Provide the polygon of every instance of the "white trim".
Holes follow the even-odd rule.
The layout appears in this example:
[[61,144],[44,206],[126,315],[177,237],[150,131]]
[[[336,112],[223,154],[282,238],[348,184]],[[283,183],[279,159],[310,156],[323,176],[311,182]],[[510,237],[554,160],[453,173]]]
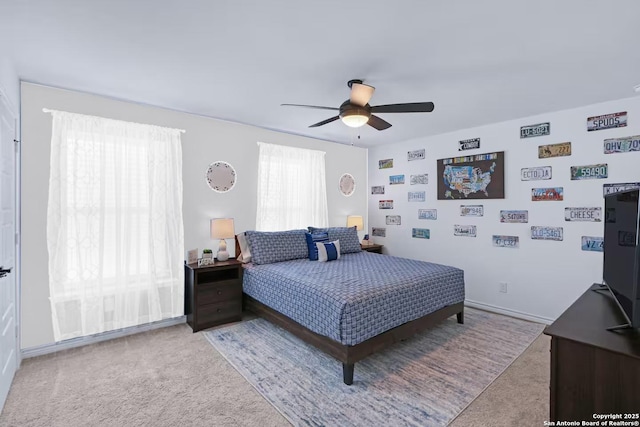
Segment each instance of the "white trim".
[[466,299],[463,305],[470,307],[505,315],[521,319],[530,321],[549,325],[555,321],[555,319],[548,318],[534,315],[531,314],[496,306],[489,304],[479,302]]
[[186,322],[186,316],[162,320],[142,325],[134,326],[117,330],[105,332],[88,336],[75,338],[54,343],[31,347],[21,350],[22,359],[40,356],[60,351],[79,347],[118,338],[143,332],[181,324]]

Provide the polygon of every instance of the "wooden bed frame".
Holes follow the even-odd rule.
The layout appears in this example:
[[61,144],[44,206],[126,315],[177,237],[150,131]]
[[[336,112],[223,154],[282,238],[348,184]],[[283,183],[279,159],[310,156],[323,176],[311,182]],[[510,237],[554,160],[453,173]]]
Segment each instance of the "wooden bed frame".
[[[406,339],[416,334],[432,327],[456,313],[458,323],[464,324],[464,306],[462,302],[445,307],[422,317],[396,327],[356,345],[348,346],[312,331],[290,318],[243,293],[243,308],[256,314],[283,328],[304,341],[312,345],[340,361],[343,367],[343,382],[348,385],[353,384],[354,364],[368,356],[389,347],[395,343]],[[236,257],[241,253],[236,237]]]

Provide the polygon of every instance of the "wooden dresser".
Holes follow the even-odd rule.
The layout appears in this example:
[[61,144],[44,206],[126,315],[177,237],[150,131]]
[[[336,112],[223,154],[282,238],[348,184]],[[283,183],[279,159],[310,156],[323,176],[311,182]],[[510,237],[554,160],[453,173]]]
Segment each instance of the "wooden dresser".
[[[550,421],[598,421],[593,418],[594,414],[636,414],[640,413],[640,330],[607,331],[606,328],[626,323],[614,299],[608,292],[593,291],[594,286],[583,294],[551,325],[546,328],[544,333],[551,336]],[[638,418],[628,418],[621,421],[639,421]]]
[[187,322],[192,328],[194,332],[214,326],[240,320],[242,312],[242,276],[243,272],[241,262],[234,259],[221,262],[217,261],[211,265],[199,267],[195,264],[185,264],[185,314],[187,318]]

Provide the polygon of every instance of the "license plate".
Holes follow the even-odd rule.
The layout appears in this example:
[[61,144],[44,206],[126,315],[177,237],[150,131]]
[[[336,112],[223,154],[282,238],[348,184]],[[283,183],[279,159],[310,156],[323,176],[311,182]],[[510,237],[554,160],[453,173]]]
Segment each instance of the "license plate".
[[379,194],[385,194],[385,191],[384,186],[372,186],[371,189],[371,193],[372,195]]
[[454,235],[457,236],[476,237],[477,229],[475,225],[454,225]]
[[379,209],[393,209],[393,200],[380,200],[379,203]]
[[492,238],[494,247],[513,248],[519,248],[519,237],[517,236],[493,235]]
[[523,168],[521,170],[521,180],[523,181],[544,180],[548,180],[552,178],[552,166],[543,166],[539,167]]
[[554,187],[552,188],[532,188],[532,201],[563,201],[563,187]]
[[636,243],[637,237],[635,232],[623,231],[618,231],[618,244],[619,246],[628,247],[635,247]]
[[404,184],[405,182],[405,176],[403,175],[393,175],[389,176],[389,184],[391,185]]
[[535,226],[531,226],[531,238],[535,240],[544,240],[563,241],[563,227],[553,227]]
[[461,205],[460,208],[460,216],[474,216],[479,217],[483,216],[484,212],[483,205]]
[[621,138],[604,139],[604,154],[619,153],[623,153],[636,151],[640,151],[640,135]]
[[528,223],[528,210],[500,210],[500,223]]
[[374,227],[372,229],[372,236],[379,237],[386,237],[386,228]]
[[469,150],[472,149],[479,149],[480,147],[480,138],[475,138],[471,139],[463,140],[459,141],[459,151]]
[[571,180],[598,179],[603,179],[608,177],[608,164],[596,164],[598,165],[576,166],[571,166]]
[[602,222],[602,208],[598,207],[566,207],[565,210],[565,221],[572,221],[595,222]]
[[389,225],[401,225],[401,216],[397,215],[387,215],[386,218],[386,224]]
[[412,238],[430,239],[430,229],[412,228],[412,229]]
[[550,134],[550,122],[542,123],[532,125],[524,126],[520,128],[520,138],[526,138],[542,136]]
[[614,194],[620,192],[638,188],[640,188],[640,182],[636,182],[634,183],[621,183],[603,184],[603,195],[605,196],[610,194]]
[[384,160],[379,160],[379,169],[384,169],[393,168],[393,159],[382,159]]
[[418,175],[410,175],[410,185],[424,184],[428,184],[428,174],[422,174]]
[[409,151],[407,155],[408,161],[411,161],[425,159],[425,149],[421,149],[419,150]]
[[408,192],[408,201],[411,202],[424,202],[426,199],[426,192],[424,191],[421,191],[417,192]]
[[418,219],[432,220],[436,220],[437,218],[437,210],[435,209],[419,209],[418,212]]
[[571,142],[564,142],[562,143],[538,146],[538,158],[546,158],[566,156],[571,156]]
[[604,237],[581,236],[581,248],[583,251],[587,251],[604,252]]
[[594,131],[612,128],[623,127],[627,127],[627,112],[620,112],[598,116],[589,117],[587,120],[587,131]]

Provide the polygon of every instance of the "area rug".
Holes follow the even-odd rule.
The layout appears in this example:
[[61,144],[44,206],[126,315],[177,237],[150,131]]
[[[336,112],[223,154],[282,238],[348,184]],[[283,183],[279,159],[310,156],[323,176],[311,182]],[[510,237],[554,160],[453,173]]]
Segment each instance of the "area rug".
[[465,325],[458,324],[454,316],[435,327],[356,363],[353,385],[347,386],[342,381],[342,367],[341,363],[264,319],[253,319],[206,332],[207,339],[259,392],[295,426],[442,426],[448,424],[506,369],[533,341],[542,331],[543,325],[473,309],[465,308]]

